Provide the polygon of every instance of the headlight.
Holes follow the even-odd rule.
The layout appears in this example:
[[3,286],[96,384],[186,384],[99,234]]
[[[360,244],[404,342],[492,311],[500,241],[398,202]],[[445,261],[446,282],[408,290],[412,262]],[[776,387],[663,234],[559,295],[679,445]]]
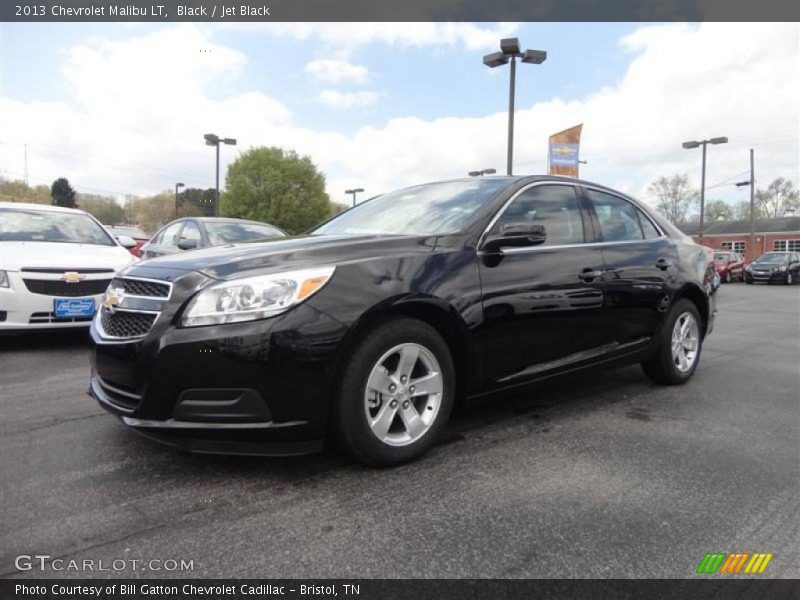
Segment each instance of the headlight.
[[784,265],[777,268],[777,271],[784,272],[787,270],[787,267]]
[[748,264],[745,269],[747,272],[751,272],[752,270],[752,265],[750,264]]
[[229,323],[268,318],[282,313],[303,301],[321,289],[333,275],[335,267],[326,267],[266,275],[228,281],[210,286],[199,293],[189,304],[181,320],[181,325],[185,327]]
[[6,288],[10,287],[10,285],[8,275],[6,271],[0,270],[0,287],[6,287]]

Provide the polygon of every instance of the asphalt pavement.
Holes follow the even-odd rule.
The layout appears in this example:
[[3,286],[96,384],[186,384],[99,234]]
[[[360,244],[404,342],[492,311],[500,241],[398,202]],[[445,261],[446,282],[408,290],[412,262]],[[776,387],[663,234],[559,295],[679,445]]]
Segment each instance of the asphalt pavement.
[[[267,578],[456,577],[518,578],[541,577],[692,577],[706,551],[774,553],[763,577],[797,577],[800,572],[800,287],[727,285],[718,291],[719,317],[692,382],[679,388],[652,385],[636,367],[566,377],[511,396],[486,400],[455,417],[443,442],[421,461],[389,470],[368,470],[335,453],[288,459],[190,455],[156,444],[127,430],[86,396],[89,350],[85,333],[0,338],[0,577],[254,577]],[[16,556],[36,554],[77,561],[93,560],[95,571],[16,570]],[[172,561],[191,561],[192,571],[164,570]],[[122,570],[96,570],[125,559]]]

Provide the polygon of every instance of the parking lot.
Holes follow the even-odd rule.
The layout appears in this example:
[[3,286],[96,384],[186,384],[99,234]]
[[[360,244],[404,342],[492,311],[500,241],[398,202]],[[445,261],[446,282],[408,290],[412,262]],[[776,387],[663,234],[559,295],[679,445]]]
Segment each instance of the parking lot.
[[46,554],[63,559],[192,561],[193,572],[47,571],[44,576],[357,577],[692,577],[706,551],[775,553],[763,577],[797,577],[800,562],[800,287],[730,284],[718,290],[719,319],[693,379],[684,387],[656,387],[636,367],[558,380],[512,396],[484,401],[455,417],[442,444],[418,463],[383,471],[364,468],[336,454],[284,459],[189,455],[155,444],[125,429],[86,395],[89,349],[85,333],[0,338],[1,483],[0,576],[43,576],[40,571],[17,572],[13,563],[19,554]]

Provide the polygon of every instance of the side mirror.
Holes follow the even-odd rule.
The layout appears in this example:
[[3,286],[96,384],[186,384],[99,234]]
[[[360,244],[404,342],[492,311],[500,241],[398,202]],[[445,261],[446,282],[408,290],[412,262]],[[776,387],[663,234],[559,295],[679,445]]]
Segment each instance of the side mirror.
[[490,235],[487,239],[484,245],[484,249],[488,251],[498,251],[504,247],[524,247],[540,245],[546,241],[546,231],[544,225],[525,222],[515,222],[513,223],[508,223],[502,226],[499,234]]
[[117,237],[118,243],[127,249],[135,248],[137,242],[132,238],[125,235],[121,235]]
[[197,246],[197,239],[185,239],[180,241],[177,245],[178,249],[185,250],[195,249]]

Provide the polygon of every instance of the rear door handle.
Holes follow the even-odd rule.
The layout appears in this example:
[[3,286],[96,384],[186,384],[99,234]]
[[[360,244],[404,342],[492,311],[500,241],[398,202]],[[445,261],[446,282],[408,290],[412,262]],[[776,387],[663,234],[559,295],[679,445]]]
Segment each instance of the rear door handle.
[[580,273],[578,275],[579,278],[585,281],[591,281],[600,277],[603,275],[603,271],[598,271],[586,268]]
[[661,258],[663,259],[659,259],[656,263],[655,266],[660,269],[665,270],[672,266],[672,262],[666,259]]

